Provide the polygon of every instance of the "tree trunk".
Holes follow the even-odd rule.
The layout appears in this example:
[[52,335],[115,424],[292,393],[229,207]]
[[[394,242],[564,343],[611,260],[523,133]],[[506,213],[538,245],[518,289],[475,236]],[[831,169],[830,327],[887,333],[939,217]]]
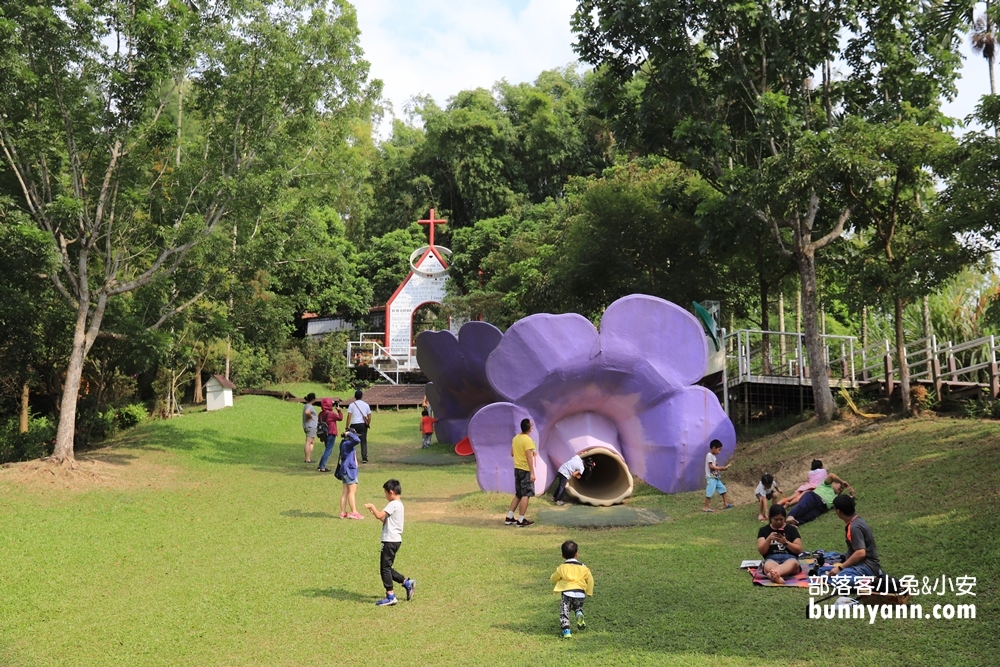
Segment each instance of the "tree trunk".
[[868,347],[868,333],[867,310],[867,306],[862,306],[861,313],[862,322],[861,323],[861,346],[863,350]]
[[195,369],[194,378],[193,403],[197,405],[203,403],[204,399],[201,379],[204,366],[204,364],[199,361],[199,362]]
[[30,391],[28,383],[26,382],[22,385],[21,406],[19,421],[19,433],[25,433],[28,431],[29,423],[29,405]]
[[829,422],[835,415],[836,409],[828,379],[828,371],[822,339],[819,332],[817,301],[817,289],[814,252],[810,249],[802,249],[794,255],[800,278],[801,288],[802,322],[804,330],[804,340],[809,360],[811,384],[813,393],[816,418],[821,423]]
[[801,285],[797,291],[796,300],[796,333],[802,333],[802,292]]
[[897,297],[894,301],[895,311],[895,342],[897,353],[896,361],[899,371],[899,380],[903,414],[912,414],[911,406],[910,375],[906,355],[903,322],[903,300]]
[[[783,291],[779,290],[778,301],[778,323],[779,331],[783,333],[785,332],[785,319],[784,306]],[[781,363],[784,364],[785,357],[787,353],[787,348],[785,336],[783,335],[779,337],[779,347],[781,358]]]
[[70,352],[60,405],[59,421],[54,449],[51,459],[56,463],[75,462],[74,443],[77,402],[81,384],[85,360],[100,329],[108,295],[101,293],[92,314],[89,299],[89,293],[85,292],[79,302],[71,352]]
[[771,375],[771,354],[770,335],[766,332],[770,330],[769,323],[769,287],[767,282],[762,276],[759,280],[759,290],[761,315],[760,320],[763,333],[761,343],[762,366],[761,375]]

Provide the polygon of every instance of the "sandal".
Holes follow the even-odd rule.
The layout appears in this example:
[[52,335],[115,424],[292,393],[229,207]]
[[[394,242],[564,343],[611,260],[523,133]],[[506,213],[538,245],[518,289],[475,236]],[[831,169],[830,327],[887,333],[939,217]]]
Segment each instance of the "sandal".
[[709,508],[703,508],[702,511],[708,513],[713,513],[714,511],[713,509]]

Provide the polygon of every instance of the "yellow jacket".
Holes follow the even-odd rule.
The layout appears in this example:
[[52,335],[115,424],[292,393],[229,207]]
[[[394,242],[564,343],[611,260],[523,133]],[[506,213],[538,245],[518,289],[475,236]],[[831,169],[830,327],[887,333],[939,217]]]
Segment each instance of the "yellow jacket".
[[557,568],[556,572],[549,578],[555,583],[554,594],[572,590],[582,590],[589,596],[593,596],[594,581],[589,568],[575,559],[569,559]]

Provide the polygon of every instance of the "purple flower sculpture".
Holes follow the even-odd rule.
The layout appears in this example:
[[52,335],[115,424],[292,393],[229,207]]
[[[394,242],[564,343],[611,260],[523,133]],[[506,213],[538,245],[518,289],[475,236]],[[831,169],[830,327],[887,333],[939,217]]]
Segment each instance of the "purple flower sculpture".
[[487,380],[485,367],[487,359],[497,346],[504,334],[494,326],[484,322],[472,321],[463,325],[457,336],[449,331],[423,331],[416,338],[418,364],[430,381],[426,386],[426,395],[436,418],[435,433],[439,442],[454,445],[467,436],[469,419],[483,406],[500,400]]
[[477,479],[482,490],[513,492],[513,464],[509,445],[522,418],[531,418],[538,447],[535,490],[540,494],[549,486],[559,466],[576,453],[598,451],[628,466],[623,472],[609,460],[599,462],[595,475],[599,495],[611,495],[616,503],[631,491],[631,473],[667,494],[703,488],[709,443],[716,438],[723,443],[720,465],[734,453],[735,429],[712,392],[695,384],[705,373],[708,350],[702,326],[694,316],[672,303],[646,295],[630,295],[611,304],[602,316],[600,332],[583,316],[539,314],[518,321],[504,335],[486,363],[486,376],[501,401],[481,408],[469,423],[469,435],[477,460]]

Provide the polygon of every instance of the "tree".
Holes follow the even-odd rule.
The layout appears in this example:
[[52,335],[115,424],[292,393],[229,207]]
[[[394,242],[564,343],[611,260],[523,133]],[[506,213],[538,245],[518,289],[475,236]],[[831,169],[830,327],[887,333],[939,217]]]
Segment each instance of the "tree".
[[[52,284],[72,310],[75,319],[53,461],[72,461],[77,399],[85,360],[100,333],[108,304],[179,270],[199,244],[239,220],[255,221],[261,209],[279,194],[316,147],[317,124],[334,120],[344,137],[351,119],[370,115],[374,89],[366,84],[367,66],[361,59],[354,9],[343,0],[221,0],[201,3],[200,11],[189,9],[193,4],[152,0],[101,0],[92,3],[28,1],[4,5],[0,25],[0,142],[4,168],[17,178],[21,207],[48,236],[61,270],[51,273]],[[192,293],[176,293],[152,326],[158,326],[196,301],[209,286],[203,284]]]
[[[819,330],[816,273],[816,254],[841,236],[852,213],[851,205],[838,196],[838,185],[819,165],[837,142],[836,128],[867,94],[870,106],[899,105],[899,97],[879,98],[870,83],[879,78],[889,79],[907,98],[911,90],[922,91],[921,77],[929,78],[931,88],[951,90],[937,79],[955,71],[952,58],[913,77],[912,69],[892,69],[897,53],[879,50],[886,42],[881,33],[897,21],[910,31],[914,3],[895,1],[834,0],[824,3],[784,3],[760,0],[742,3],[694,3],[683,0],[582,0],[572,21],[582,59],[600,68],[605,78],[603,108],[613,110],[619,134],[644,151],[664,154],[693,167],[722,194],[737,197],[771,228],[782,250],[794,260],[802,286],[803,322],[817,416],[825,422],[836,410],[827,379],[827,365]],[[921,65],[926,65],[923,40],[911,44]],[[833,62],[844,64],[835,78]]]
[[893,311],[894,331],[903,412],[911,413],[910,382],[905,350],[904,311],[910,302],[932,291],[974,259],[957,240],[965,228],[954,225],[956,219],[941,215],[936,205],[935,180],[944,176],[957,146],[952,136],[931,125],[905,120],[873,124],[854,117],[843,126],[845,140],[836,148],[841,164],[848,165],[845,191],[856,211],[854,222],[865,243],[853,270],[845,276],[858,292],[868,295],[872,303],[888,303]]

